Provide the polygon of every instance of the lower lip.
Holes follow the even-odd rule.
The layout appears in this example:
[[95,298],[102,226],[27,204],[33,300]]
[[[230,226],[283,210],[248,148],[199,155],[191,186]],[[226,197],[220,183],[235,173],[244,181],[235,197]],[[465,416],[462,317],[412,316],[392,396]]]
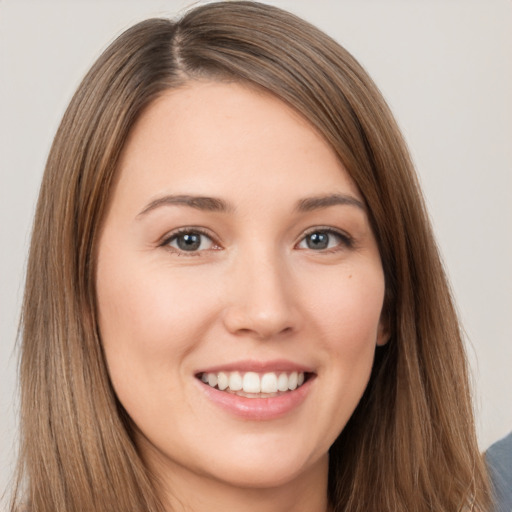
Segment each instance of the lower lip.
[[307,396],[311,388],[314,378],[309,378],[306,382],[296,389],[275,397],[263,398],[249,398],[218,390],[198,380],[198,383],[208,398],[221,408],[234,415],[247,420],[256,421],[262,421],[276,419],[280,418],[291,412],[300,406]]

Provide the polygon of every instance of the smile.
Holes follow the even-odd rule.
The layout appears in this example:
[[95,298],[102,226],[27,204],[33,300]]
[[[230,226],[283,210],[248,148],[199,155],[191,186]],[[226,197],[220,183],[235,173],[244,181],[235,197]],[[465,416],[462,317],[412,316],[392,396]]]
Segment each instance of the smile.
[[231,371],[220,371],[218,372],[202,372],[198,377],[206,384],[211,387],[216,389],[248,398],[267,398],[279,396],[286,392],[293,391],[303,385],[308,375],[304,372],[291,371],[293,372],[266,372],[266,373]]
[[210,403],[232,416],[238,417],[246,421],[264,421],[282,418],[300,408],[315,386],[317,374],[314,368],[285,360],[262,361],[250,360],[235,361],[212,367],[200,369],[194,375],[200,390]]

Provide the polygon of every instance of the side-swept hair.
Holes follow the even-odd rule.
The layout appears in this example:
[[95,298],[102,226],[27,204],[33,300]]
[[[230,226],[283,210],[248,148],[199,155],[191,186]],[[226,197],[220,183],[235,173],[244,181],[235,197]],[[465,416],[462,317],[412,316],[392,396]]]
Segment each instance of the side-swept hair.
[[252,2],[234,1],[208,4],[192,10],[179,20],[149,19],[127,30],[103,53],[81,83],[66,112],[54,140],[45,171],[33,229],[21,323],[21,444],[17,487],[11,510],[27,509],[31,512],[158,511],[164,510],[155,491],[155,479],[141,461],[131,436],[129,423],[109,380],[97,326],[95,268],[98,238],[116,174],[117,162],[131,128],[143,110],[163,92],[198,78],[241,81],[268,91],[293,107],[316,128],[335,151],[365,199],[381,256],[386,282],[384,313],[392,336],[388,344],[378,349],[370,382],[354,414],[330,450],[329,495],[334,510],[348,512],[389,511],[393,512],[487,510],[487,487],[485,471],[476,443],[465,355],[459,325],[410,157],[397,125],[376,86],[353,57],[329,37],[306,22],[275,7]]

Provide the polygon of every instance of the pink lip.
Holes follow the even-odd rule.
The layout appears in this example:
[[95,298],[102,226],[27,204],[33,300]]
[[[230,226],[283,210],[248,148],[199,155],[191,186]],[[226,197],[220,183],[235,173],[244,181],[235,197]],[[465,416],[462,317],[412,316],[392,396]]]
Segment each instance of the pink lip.
[[250,360],[240,361],[201,369],[195,374],[208,373],[229,372],[233,371],[262,373],[271,372],[287,372],[289,373],[294,371],[308,373],[314,373],[314,369],[285,360],[262,361]]
[[249,398],[216,389],[204,383],[200,380],[196,378],[197,384],[201,390],[211,402],[225,411],[237,417],[250,421],[265,421],[277,419],[282,417],[298,408],[305,400],[313,385],[315,378],[311,377],[302,385],[296,389],[274,397],[264,398]]

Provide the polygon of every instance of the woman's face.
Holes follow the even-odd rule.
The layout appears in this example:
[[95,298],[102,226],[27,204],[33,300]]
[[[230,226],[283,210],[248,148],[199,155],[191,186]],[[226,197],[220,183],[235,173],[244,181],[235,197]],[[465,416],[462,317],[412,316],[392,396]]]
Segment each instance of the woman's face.
[[146,462],[170,482],[220,481],[231,486],[274,487],[327,472],[328,450],[352,414],[368,382],[376,345],[386,343],[385,329],[380,322],[385,286],[380,257],[361,195],[331,148],[305,120],[274,96],[235,83],[195,82],[164,94],[146,110],[133,129],[121,156],[119,175],[98,247],[97,288],[100,331],[112,383],[119,399],[136,426],[136,442]]

